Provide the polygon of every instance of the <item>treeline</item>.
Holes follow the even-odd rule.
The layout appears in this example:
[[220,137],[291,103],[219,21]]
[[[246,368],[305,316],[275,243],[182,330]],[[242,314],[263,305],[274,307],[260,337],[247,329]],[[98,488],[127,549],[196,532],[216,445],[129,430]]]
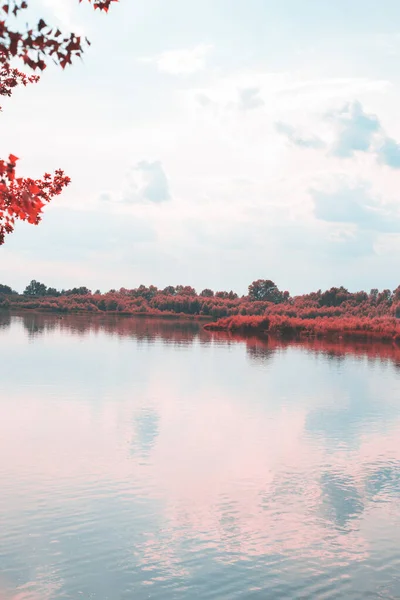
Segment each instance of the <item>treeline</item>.
[[373,289],[369,292],[361,291],[353,293],[342,287],[334,287],[330,289],[292,297],[288,291],[281,291],[273,281],[260,279],[251,283],[247,294],[239,297],[234,291],[216,291],[206,288],[199,293],[191,286],[170,286],[160,289],[155,286],[140,286],[133,289],[123,288],[102,293],[98,290],[93,292],[84,286],[61,291],[34,280],[30,282],[22,294],[19,294],[6,285],[0,285],[0,307],[7,308],[44,310],[63,313],[76,312],[136,314],[165,316],[184,315],[207,318],[212,320],[239,315],[243,316],[276,316],[304,320],[348,318],[374,319],[381,318],[400,319],[400,285],[394,291]]

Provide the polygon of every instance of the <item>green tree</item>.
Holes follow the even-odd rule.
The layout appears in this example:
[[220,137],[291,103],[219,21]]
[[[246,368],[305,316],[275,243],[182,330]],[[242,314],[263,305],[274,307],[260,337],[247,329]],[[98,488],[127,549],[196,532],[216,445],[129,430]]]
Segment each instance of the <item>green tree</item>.
[[23,294],[27,296],[36,296],[36,297],[40,296],[45,296],[47,291],[47,287],[46,285],[35,280],[32,280],[28,286],[24,290]]
[[283,295],[276,285],[272,280],[266,280],[258,279],[260,280],[253,281],[250,285],[248,289],[248,295],[250,301],[266,301],[275,303],[279,303],[283,301]]
[[201,297],[210,297],[210,298],[214,296],[214,293],[212,289],[206,288],[207,289],[203,289],[200,294]]
[[10,295],[14,293],[15,293],[10,286],[5,285],[1,284],[0,285],[0,294],[6,295]]

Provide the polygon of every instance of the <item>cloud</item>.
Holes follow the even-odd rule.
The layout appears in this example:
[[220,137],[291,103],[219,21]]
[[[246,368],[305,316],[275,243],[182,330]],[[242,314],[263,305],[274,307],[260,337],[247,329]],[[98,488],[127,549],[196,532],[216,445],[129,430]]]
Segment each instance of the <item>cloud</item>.
[[324,221],[334,223],[344,223],[356,225],[360,229],[377,232],[388,233],[400,232],[400,215],[396,212],[392,210],[385,210],[379,201],[371,196],[365,187],[360,186],[358,187],[343,187],[337,191],[331,192],[312,190],[311,193],[314,203],[314,213],[317,218]]
[[156,204],[164,202],[171,199],[167,177],[160,161],[141,161],[135,165],[130,176],[131,186],[124,198],[123,201],[129,203],[140,201],[148,201]]
[[100,202],[115,202],[127,204],[143,204],[147,203],[158,204],[171,200],[171,196],[169,188],[169,183],[161,162],[142,160],[134,165],[127,176],[123,192],[115,194],[108,192],[102,192],[99,197]]
[[395,169],[400,169],[400,144],[386,134],[377,115],[367,114],[359,101],[345,105],[340,111],[328,114],[328,119],[335,123],[337,130],[337,138],[331,148],[331,153],[339,157],[344,158],[353,156],[356,151],[374,154],[379,164],[383,164]]
[[198,93],[195,97],[197,102],[200,106],[204,108],[212,106],[215,106],[215,102],[212,101],[206,94],[202,93]]
[[325,142],[316,136],[306,137],[299,135],[294,127],[288,124],[281,122],[277,122],[275,125],[276,130],[287,137],[287,139],[295,145],[300,147],[314,149],[320,149],[325,147]]
[[382,144],[377,151],[378,162],[379,162],[388,166],[395,169],[400,169],[400,145],[394,139],[389,137],[385,137]]
[[330,151],[338,157],[352,157],[355,151],[366,152],[370,151],[373,145],[375,135],[381,131],[381,125],[379,119],[374,115],[365,113],[360,102],[356,101],[351,103],[346,104],[341,110],[328,114],[327,118],[333,121],[337,130],[337,138]]
[[81,23],[76,21],[75,11],[73,10],[72,3],[67,0],[42,0],[42,3],[45,9],[49,10],[53,20],[55,18],[62,27],[67,31],[73,31],[82,34],[84,33],[84,29]]
[[154,243],[157,239],[157,235],[152,224],[145,217],[138,215],[112,213],[108,210],[75,210],[67,208],[55,207],[45,213],[39,228],[20,223],[14,234],[7,240],[8,248],[16,252],[27,253],[30,259],[38,260],[46,256],[47,249],[51,248],[51,259],[55,262],[73,261],[83,262],[97,256],[101,256],[105,253],[111,256],[113,252],[120,252],[127,248],[134,248],[147,243]]
[[367,113],[359,101],[355,101],[346,104],[338,110],[328,112],[324,117],[324,121],[329,123],[333,128],[333,138],[329,143],[314,135],[305,136],[299,134],[297,130],[293,125],[282,122],[276,122],[275,127],[278,132],[286,137],[293,145],[303,148],[328,149],[328,154],[341,158],[353,158],[356,152],[367,153],[375,157],[378,163],[386,165],[394,169],[400,169],[400,144],[394,139],[387,135],[383,128],[379,118],[375,115]]
[[166,51],[153,57],[146,57],[138,59],[141,62],[155,64],[158,70],[173,75],[189,75],[205,69],[207,57],[213,48],[212,45],[201,44],[192,48]]
[[252,87],[239,90],[239,109],[244,110],[250,110],[258,108],[264,105],[264,101],[260,95],[260,88],[256,87]]

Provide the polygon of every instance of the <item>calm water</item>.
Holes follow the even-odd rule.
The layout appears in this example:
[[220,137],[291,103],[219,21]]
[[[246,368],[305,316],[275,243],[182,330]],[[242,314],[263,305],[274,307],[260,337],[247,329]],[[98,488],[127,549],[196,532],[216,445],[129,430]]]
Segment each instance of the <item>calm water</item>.
[[0,600],[129,599],[195,599],[400,598],[400,366],[394,359],[340,354],[329,350],[239,342],[209,336],[197,324],[124,319],[0,315]]

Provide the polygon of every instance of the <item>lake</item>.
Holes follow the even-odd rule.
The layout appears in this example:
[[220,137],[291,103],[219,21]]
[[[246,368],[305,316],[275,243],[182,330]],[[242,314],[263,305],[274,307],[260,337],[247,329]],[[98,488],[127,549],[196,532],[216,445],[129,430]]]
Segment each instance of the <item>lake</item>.
[[400,362],[392,349],[340,348],[233,339],[209,334],[196,322],[98,316],[8,315],[0,314],[0,600],[243,599],[400,598]]

